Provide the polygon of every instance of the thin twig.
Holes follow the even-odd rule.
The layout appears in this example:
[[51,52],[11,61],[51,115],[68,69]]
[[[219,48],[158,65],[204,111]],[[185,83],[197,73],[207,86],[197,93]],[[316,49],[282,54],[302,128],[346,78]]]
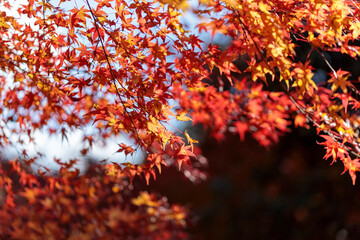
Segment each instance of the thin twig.
[[[97,19],[94,14],[88,1],[89,0],[85,0],[88,6],[94,22],[95,27],[99,36],[100,41],[107,63],[113,82],[116,92],[117,95],[122,105],[132,124],[137,137],[141,143],[145,145],[145,144],[138,134],[138,131],[129,112],[128,111],[122,98],[119,92],[119,90],[116,84],[116,78],[114,73],[113,72],[110,61],[109,62],[109,57],[106,51],[106,49],[102,39],[101,36],[99,28],[97,24]],[[122,88],[124,88],[123,85]]]

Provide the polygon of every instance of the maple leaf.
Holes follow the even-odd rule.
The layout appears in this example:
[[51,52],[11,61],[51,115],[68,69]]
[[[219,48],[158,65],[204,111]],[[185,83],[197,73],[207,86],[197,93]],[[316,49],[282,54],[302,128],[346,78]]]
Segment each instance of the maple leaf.
[[340,68],[336,73],[332,72],[331,75],[331,79],[327,82],[332,83],[331,89],[334,93],[340,86],[340,89],[345,93],[349,92],[348,91],[347,87],[351,87],[354,88],[354,86],[348,80],[349,75],[350,77],[350,73],[346,71],[342,71]]
[[193,143],[198,143],[198,141],[191,138],[187,132],[186,129],[184,133],[187,140],[190,144],[191,146],[192,152],[193,150]]
[[191,121],[192,119],[191,118],[186,116],[187,113],[185,112],[181,112],[180,114],[176,115],[176,119],[180,121]]
[[177,160],[179,168],[180,171],[182,165],[184,162],[188,164],[189,165],[191,164],[190,157],[195,157],[196,159],[196,155],[193,152],[189,150],[191,146],[187,146],[183,145],[179,148],[177,155]]
[[324,145],[326,150],[326,154],[325,154],[324,158],[327,159],[330,157],[334,158],[330,165],[331,165],[338,159],[336,158],[345,159],[346,150],[335,140],[331,137],[327,135],[321,135],[319,136],[323,138],[327,141],[318,144],[323,145]]
[[245,134],[249,127],[249,125],[247,123],[238,121],[234,123],[234,125],[236,128],[236,129],[239,134],[241,140],[244,140],[245,138]]
[[334,97],[339,98],[342,102],[343,107],[344,105],[345,113],[347,113],[347,109],[348,107],[349,101],[353,101],[354,99],[350,96],[346,94],[336,93],[335,92]]
[[344,174],[348,170],[351,177],[353,185],[355,185],[356,177],[356,172],[360,170],[360,159],[355,159],[353,160],[346,158],[343,160],[344,164],[344,170],[342,174]]
[[120,147],[116,152],[123,152],[126,154],[124,155],[132,154],[135,150],[130,146],[125,145],[127,144],[122,143],[117,145]]
[[38,193],[36,189],[25,188],[24,192],[21,193],[21,196],[25,197],[29,202],[31,204],[35,203],[37,201],[37,197]]
[[152,200],[153,196],[146,192],[140,192],[139,196],[138,197],[133,199],[132,202],[133,204],[138,206],[145,205],[151,207],[155,207],[159,206],[159,203],[155,201]]
[[296,115],[296,116],[294,120],[295,127],[302,127],[309,128],[308,123],[307,125],[307,120],[306,116],[303,115],[303,114],[300,114]]

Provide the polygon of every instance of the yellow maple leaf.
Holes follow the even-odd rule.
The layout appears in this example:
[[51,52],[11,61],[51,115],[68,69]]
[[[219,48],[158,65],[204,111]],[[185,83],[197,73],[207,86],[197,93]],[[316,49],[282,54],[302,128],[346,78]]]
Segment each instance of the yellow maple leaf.
[[177,120],[182,121],[191,121],[192,119],[191,118],[186,116],[187,113],[185,112],[181,112],[183,113],[178,114],[176,117]]
[[329,81],[329,83],[333,83],[331,87],[331,90],[334,92],[340,87],[344,93],[347,93],[347,87],[353,87],[353,85],[348,81],[347,80],[350,75],[350,73],[346,71],[342,71],[340,68],[336,73],[332,73],[331,75],[332,77]]
[[141,192],[138,197],[133,199],[132,202],[134,205],[138,206],[145,205],[151,207],[155,207],[159,206],[159,203],[151,199],[152,197],[149,193],[145,192]]
[[270,10],[270,6],[267,5],[262,2],[259,2],[259,8],[262,12],[269,13],[268,9],[269,10]]
[[193,152],[193,143],[198,143],[198,141],[191,138],[187,132],[186,129],[184,133],[187,140],[190,144],[192,149]]

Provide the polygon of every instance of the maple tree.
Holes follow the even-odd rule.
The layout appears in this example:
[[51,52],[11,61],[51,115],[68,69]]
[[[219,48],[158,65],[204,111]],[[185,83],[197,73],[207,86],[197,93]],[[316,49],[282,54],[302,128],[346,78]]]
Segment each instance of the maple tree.
[[[188,1],[146,0],[114,0],[74,1],[70,10],[67,0],[51,1],[30,0],[16,7],[18,18],[8,12],[13,9],[11,1],[1,0],[0,21],[0,78],[1,104],[0,144],[4,148],[16,145],[20,152],[19,159],[13,161],[10,168],[2,170],[0,184],[6,193],[1,213],[3,219],[15,219],[10,223],[6,220],[2,225],[4,237],[20,238],[24,236],[46,236],[56,233],[61,238],[72,238],[71,234],[84,234],[83,238],[104,237],[107,233],[135,236],[154,234],[154,238],[184,237],[186,210],[146,192],[136,194],[128,189],[136,175],[148,183],[160,173],[165,166],[175,166],[194,182],[207,178],[202,169],[202,159],[197,143],[186,131],[175,130],[170,121],[192,121],[209,129],[214,137],[221,141],[228,132],[238,134],[242,140],[249,134],[264,147],[268,147],[289,131],[292,124],[298,127],[315,127],[326,150],[325,159],[340,160],[355,184],[356,172],[360,170],[359,155],[358,81],[349,71],[334,68],[325,56],[330,52],[338,52],[357,59],[359,53],[360,16],[359,2],[350,0],[313,1],[222,0],[201,0],[196,8],[191,7]],[[76,159],[66,162],[56,159],[60,167],[59,173],[38,162],[42,154],[30,156],[25,148],[27,144],[36,140],[33,135],[39,131],[62,135],[64,139],[76,129],[87,129],[92,131],[83,131],[81,153],[85,156],[94,144],[122,134],[133,141],[132,145],[120,142],[118,152],[129,158],[139,152],[145,156],[141,165],[124,159],[98,166],[100,172],[81,175],[75,165]],[[200,32],[229,37],[232,41],[224,51],[214,44],[205,44],[198,35],[185,29],[180,18],[185,11],[190,11],[201,20],[196,28]],[[328,76],[317,81],[311,57],[315,53],[327,64]],[[83,211],[89,212],[100,204],[101,211],[88,219],[87,224],[68,225],[71,218],[81,218]],[[60,228],[50,221],[40,229],[45,219],[61,220]],[[306,44],[310,49],[304,54],[299,54],[299,44]],[[18,217],[32,219],[25,228]],[[119,227],[113,220],[131,219]],[[53,210],[68,208],[68,215]],[[28,167],[36,168],[37,174],[29,171]],[[140,225],[147,226],[142,233],[139,229]]]

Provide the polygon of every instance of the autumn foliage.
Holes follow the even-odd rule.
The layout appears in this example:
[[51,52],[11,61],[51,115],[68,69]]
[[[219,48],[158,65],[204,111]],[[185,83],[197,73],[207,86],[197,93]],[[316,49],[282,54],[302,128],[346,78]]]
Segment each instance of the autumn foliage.
[[[206,179],[201,153],[192,134],[175,128],[174,121],[191,121],[209,130],[212,136],[221,142],[228,133],[238,134],[241,141],[250,136],[267,149],[292,127],[315,128],[326,151],[324,158],[341,161],[355,184],[356,172],[360,170],[359,125],[359,81],[347,69],[335,69],[327,59],[327,53],[336,52],[359,59],[360,3],[351,0],[313,1],[225,0],[221,1],[201,0],[195,7],[185,0],[176,1],[160,0],[95,0],[75,1],[31,0],[15,5],[13,1],[0,0],[0,99],[1,103],[0,142],[2,149],[15,145],[19,153],[18,158],[2,166],[0,182],[3,192],[0,233],[3,238],[22,239],[26,236],[32,239],[80,239],[114,239],[135,238],[174,239],[186,237],[186,209],[177,205],[171,205],[164,198],[154,194],[133,190],[131,184],[134,178],[140,178],[148,184],[170,166],[175,166],[194,182]],[[123,135],[131,140],[118,143],[119,161],[96,165],[82,175],[76,167],[76,157],[69,162],[56,159],[60,170],[53,170],[39,161],[41,154],[31,155],[26,148],[27,144],[36,141],[35,134],[40,131],[66,138],[77,129],[82,130],[83,145],[78,150],[85,157],[95,143],[104,142],[111,137]],[[232,39],[226,49],[202,41],[196,32],[187,30],[181,21],[182,14],[192,13],[199,20],[195,30],[201,34],[220,35]],[[325,62],[328,71],[326,77],[318,77],[310,57],[315,54]],[[143,163],[135,164],[131,159],[136,155],[143,155]],[[307,45],[306,52],[302,52],[300,45]]]
[[14,162],[11,167],[11,176],[2,175],[6,179],[11,178],[21,183],[21,189],[6,189],[8,193],[12,193],[15,199],[7,198],[0,212],[1,230],[0,235],[1,239],[87,239],[123,239],[136,238],[140,239],[145,236],[150,239],[181,239],[187,237],[184,231],[186,211],[183,207],[176,205],[170,205],[164,197],[160,197],[144,192],[135,192],[127,179],[106,175],[104,169],[99,166],[92,167],[86,173],[79,177],[69,173],[63,175],[44,178],[34,176],[21,169],[19,163]]

